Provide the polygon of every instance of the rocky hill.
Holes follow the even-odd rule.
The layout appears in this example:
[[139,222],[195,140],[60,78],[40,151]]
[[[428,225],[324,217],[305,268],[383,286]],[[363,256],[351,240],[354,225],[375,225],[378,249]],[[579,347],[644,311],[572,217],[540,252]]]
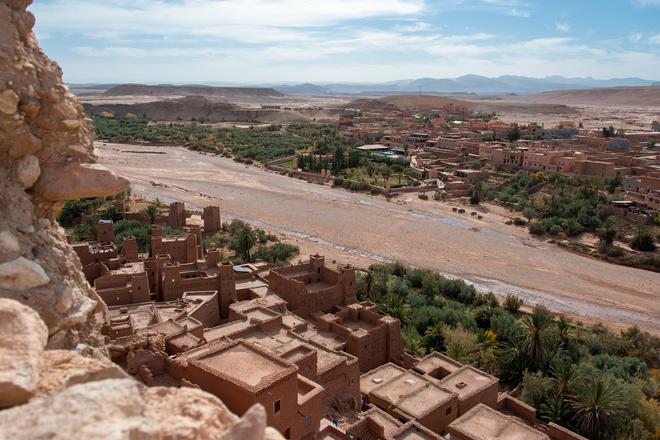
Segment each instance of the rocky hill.
[[361,98],[350,102],[342,107],[357,109],[364,111],[380,111],[378,112],[405,110],[412,110],[422,108],[442,109],[450,105],[472,109],[472,104],[470,103],[441,96],[429,95],[393,95],[379,98]]
[[90,115],[99,115],[103,113],[110,113],[120,116],[131,114],[139,116],[146,115],[149,119],[161,121],[190,120],[194,118],[198,120],[203,119],[209,122],[251,122],[255,121],[266,122],[282,121],[293,122],[300,122],[312,119],[297,112],[275,109],[266,109],[246,108],[221,100],[210,100],[202,96],[188,96],[181,98],[134,104],[84,104],[85,111]]
[[212,97],[221,97],[228,100],[253,97],[281,97],[285,95],[271,88],[227,87],[216,87],[201,85],[155,85],[133,84],[120,84],[112,87],[102,94],[106,96],[185,96],[196,95]]

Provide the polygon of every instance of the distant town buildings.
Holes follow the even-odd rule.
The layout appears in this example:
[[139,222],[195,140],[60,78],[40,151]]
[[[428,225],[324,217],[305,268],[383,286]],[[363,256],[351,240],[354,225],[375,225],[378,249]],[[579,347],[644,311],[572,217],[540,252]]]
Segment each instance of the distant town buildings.
[[[522,170],[541,172],[547,176],[558,173],[568,176],[607,178],[619,176],[625,181],[623,196],[635,204],[633,209],[645,211],[643,218],[652,218],[659,205],[658,189],[636,185],[641,179],[660,179],[660,160],[658,156],[660,137],[660,123],[654,120],[649,131],[625,132],[613,129],[587,130],[577,121],[562,121],[555,127],[545,127],[538,124],[518,125],[465,112],[459,115],[452,113],[450,108],[435,108],[418,108],[415,112],[378,110],[362,112],[358,117],[345,117],[344,122],[338,126],[344,136],[355,141],[364,140],[365,145],[357,149],[381,156],[406,157],[409,161],[409,175],[421,182],[420,190],[427,190],[429,182],[436,182],[439,193],[444,198],[466,197],[470,195],[477,174],[467,173],[463,170],[485,166],[507,172]],[[484,170],[478,180],[488,180],[489,172]]]

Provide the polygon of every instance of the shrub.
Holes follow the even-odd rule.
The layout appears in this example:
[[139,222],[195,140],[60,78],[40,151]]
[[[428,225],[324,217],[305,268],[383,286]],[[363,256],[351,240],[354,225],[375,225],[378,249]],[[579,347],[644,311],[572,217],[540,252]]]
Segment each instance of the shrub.
[[299,248],[297,246],[284,243],[275,243],[272,247],[268,247],[265,245],[260,245],[254,255],[254,258],[273,263],[285,263],[299,252]]
[[478,205],[480,202],[480,197],[479,193],[475,191],[472,194],[470,197],[470,204],[474,205]]
[[529,224],[529,232],[534,235],[541,236],[545,234],[545,228],[542,222],[538,221],[534,221]]
[[527,221],[524,219],[520,217],[515,217],[513,221],[513,224],[517,226],[523,226],[527,225]]
[[456,211],[461,214],[465,213],[466,212],[465,209],[461,208]]
[[427,195],[422,193],[422,194],[417,195],[419,196],[417,197],[422,200],[428,200],[428,196]]
[[477,212],[473,211],[469,214],[472,216],[476,216],[477,214]]
[[507,294],[506,298],[504,299],[503,306],[505,309],[511,313],[517,313],[524,303],[524,301],[514,294]]
[[656,245],[655,238],[649,230],[645,228],[640,228],[635,236],[630,246],[634,249],[645,252],[650,252],[656,250]]
[[557,235],[562,232],[562,227],[556,224],[554,224],[549,228],[548,232],[552,235]]
[[452,211],[455,212],[459,211],[458,210],[458,208],[456,207],[452,207]]
[[88,214],[105,202],[103,198],[92,198],[90,199],[86,199],[70,200],[65,202],[64,206],[58,216],[57,221],[64,227],[70,227],[78,222],[83,214]]

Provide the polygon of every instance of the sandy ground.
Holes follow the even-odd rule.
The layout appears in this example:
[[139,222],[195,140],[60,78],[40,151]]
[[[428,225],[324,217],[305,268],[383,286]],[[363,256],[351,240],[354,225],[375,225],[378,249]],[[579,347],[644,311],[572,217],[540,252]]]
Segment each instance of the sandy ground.
[[[239,218],[258,226],[284,235],[300,246],[302,255],[317,252],[324,254],[330,261],[349,262],[359,267],[365,267],[374,262],[399,261],[436,270],[446,275],[466,279],[481,289],[504,295],[510,292],[517,294],[529,304],[542,303],[556,312],[583,317],[588,321],[600,320],[614,327],[636,325],[660,335],[660,274],[611,264],[574,254],[529,236],[524,229],[503,224],[506,211],[493,207],[483,207],[482,221],[467,214],[452,213],[451,205],[430,201],[422,201],[412,194],[391,202],[382,198],[308,183],[240,164],[224,158],[200,154],[177,147],[153,147],[98,143],[102,164],[131,180],[134,194],[165,201],[180,200],[197,209],[210,204],[219,204],[224,219]],[[167,154],[135,153],[157,151]]]

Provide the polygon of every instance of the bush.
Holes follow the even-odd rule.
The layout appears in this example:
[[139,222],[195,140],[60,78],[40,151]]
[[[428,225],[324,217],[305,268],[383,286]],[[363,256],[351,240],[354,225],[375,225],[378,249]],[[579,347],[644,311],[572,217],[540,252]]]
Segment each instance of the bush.
[[151,232],[150,225],[134,220],[120,220],[114,224],[115,241],[118,248],[122,248],[124,239],[133,236],[136,240],[139,253],[140,252],[150,252],[150,246]]
[[87,199],[70,200],[65,202],[64,206],[59,214],[57,219],[61,226],[66,227],[70,227],[77,223],[81,218],[83,214],[88,214],[98,207],[103,204],[105,200],[102,198],[93,198]]
[[649,230],[645,228],[640,228],[631,243],[631,247],[634,249],[645,252],[650,252],[656,250],[656,243],[655,238]]
[[513,221],[513,224],[517,226],[523,226],[527,225],[527,221],[524,219],[520,217],[515,217]]
[[260,245],[254,255],[254,258],[272,263],[281,264],[286,263],[289,259],[298,254],[299,250],[297,246],[284,243],[275,243],[272,247],[268,247],[265,245]]
[[422,200],[428,200],[428,196],[427,195],[422,193],[422,194],[417,195],[419,196],[417,197]]
[[456,211],[461,214],[465,213],[466,211],[465,209],[461,208]]
[[529,224],[529,232],[534,235],[541,236],[545,234],[545,228],[542,222],[538,221],[534,221]]
[[109,205],[105,210],[101,212],[100,217],[103,219],[108,219],[113,221],[114,222],[120,221],[122,219],[122,215],[119,211],[117,207],[113,205]]
[[549,228],[548,232],[552,235],[557,235],[562,232],[562,227],[556,224],[554,224]]
[[469,200],[471,205],[478,205],[480,202],[480,197],[479,193],[475,191],[475,192],[472,193]]
[[507,295],[503,303],[504,308],[511,313],[517,313],[524,303],[524,301],[514,294],[507,294]]

